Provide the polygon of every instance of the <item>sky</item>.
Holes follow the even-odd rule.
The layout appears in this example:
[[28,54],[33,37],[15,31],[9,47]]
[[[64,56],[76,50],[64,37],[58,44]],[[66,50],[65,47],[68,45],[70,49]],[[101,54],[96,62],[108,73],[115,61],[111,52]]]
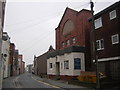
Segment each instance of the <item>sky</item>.
[[[56,29],[58,25],[66,8],[67,7],[68,7],[77,11],[79,11],[82,9],[86,9],[90,10],[90,0],[7,0],[6,3],[5,13],[4,30],[2,30],[8,32],[9,38],[10,36],[11,43],[15,43],[16,49],[20,50],[19,51],[19,54],[23,54],[23,61],[25,61],[26,65],[31,64],[33,63],[34,55],[38,56],[41,55],[47,51],[48,51],[50,45],[52,45],[55,49],[55,27]],[[114,3],[120,0],[93,0],[94,4],[94,8],[95,14]]]

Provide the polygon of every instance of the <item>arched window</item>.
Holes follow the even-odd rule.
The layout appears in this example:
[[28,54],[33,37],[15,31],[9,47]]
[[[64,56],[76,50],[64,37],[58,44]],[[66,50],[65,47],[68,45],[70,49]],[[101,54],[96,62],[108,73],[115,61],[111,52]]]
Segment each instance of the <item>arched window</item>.
[[67,20],[64,25],[63,30],[63,35],[64,35],[70,32],[74,29],[74,24],[71,20]]

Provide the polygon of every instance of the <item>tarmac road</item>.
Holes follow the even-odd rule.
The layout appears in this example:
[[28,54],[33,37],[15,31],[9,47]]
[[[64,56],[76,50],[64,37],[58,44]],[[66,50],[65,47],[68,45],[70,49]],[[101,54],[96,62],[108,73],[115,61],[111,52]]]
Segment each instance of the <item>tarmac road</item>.
[[28,73],[24,73],[24,74],[14,77],[12,77],[8,78],[3,81],[3,89],[8,88],[58,88],[59,90],[59,87],[52,85],[49,84],[41,81],[36,80],[32,75],[33,74]]

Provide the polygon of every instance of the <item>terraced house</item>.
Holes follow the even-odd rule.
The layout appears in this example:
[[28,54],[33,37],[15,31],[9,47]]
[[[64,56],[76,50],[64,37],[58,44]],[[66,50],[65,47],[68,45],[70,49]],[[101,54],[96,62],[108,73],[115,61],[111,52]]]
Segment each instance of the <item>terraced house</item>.
[[90,45],[89,35],[90,25],[87,19],[91,17],[91,12],[88,10],[84,9],[80,11],[79,12],[74,10],[67,7],[59,24],[57,28],[55,29],[56,33],[56,51],[53,52],[48,54],[47,65],[47,73],[49,77],[49,78],[53,77],[57,75],[60,76],[60,79],[68,79],[80,75],[80,71],[87,71],[91,70],[91,66],[90,53],[89,55],[90,51],[89,45]]
[[[117,2],[100,12],[95,15],[95,24],[96,36],[97,42],[96,40],[97,46],[97,50],[98,62],[99,62],[98,64],[99,68],[98,66],[99,72],[100,72],[104,73],[106,76],[112,79],[118,80],[119,78],[120,80],[120,1],[118,2]],[[94,68],[95,64],[95,63],[93,55],[93,32],[90,33],[91,41],[90,39],[91,43],[91,47],[90,45],[91,51],[91,59],[93,62],[93,70],[95,67]]]

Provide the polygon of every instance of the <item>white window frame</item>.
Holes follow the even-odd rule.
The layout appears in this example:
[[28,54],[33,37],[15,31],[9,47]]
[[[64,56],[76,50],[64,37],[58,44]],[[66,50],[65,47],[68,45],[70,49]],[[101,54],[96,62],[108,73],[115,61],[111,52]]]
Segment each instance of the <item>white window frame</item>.
[[[98,44],[100,48],[97,48],[97,50],[103,50],[104,48],[104,41],[105,40],[101,39],[96,41],[96,46],[98,41],[98,43],[100,44]],[[101,40],[102,42],[103,40],[103,48],[102,45]]]
[[69,69],[69,60],[65,60],[67,61],[64,61],[64,69]]
[[101,27],[102,27],[102,18],[101,17],[99,18],[94,21],[95,25],[95,29],[97,29]]
[[[112,44],[118,44],[119,42],[119,34],[116,34],[111,36],[112,42]],[[114,42],[113,39],[115,37],[117,37],[117,42]]]
[[[116,10],[114,10],[109,13],[110,20],[114,19],[115,17],[116,19]],[[112,17],[112,15],[113,15],[113,16]]]

